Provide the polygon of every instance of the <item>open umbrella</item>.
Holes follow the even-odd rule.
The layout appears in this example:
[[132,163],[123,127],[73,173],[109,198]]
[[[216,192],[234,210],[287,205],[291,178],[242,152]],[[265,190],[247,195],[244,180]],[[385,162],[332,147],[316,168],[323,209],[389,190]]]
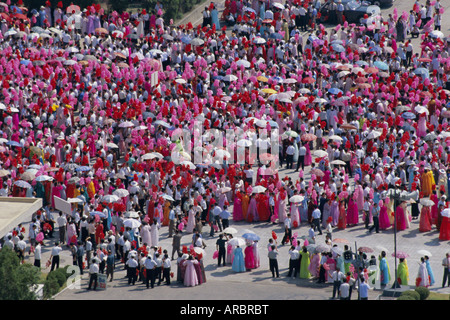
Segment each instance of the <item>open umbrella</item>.
[[228,234],[234,234],[238,233],[237,229],[236,229],[232,227],[228,227],[224,229],[223,232],[223,233]]
[[91,171],[91,168],[87,166],[80,166],[76,168],[75,171],[79,172],[90,171]]
[[100,211],[91,211],[90,214],[92,216],[99,216],[101,218],[107,218],[107,216],[104,212]]
[[358,252],[369,253],[373,252],[373,249],[372,249],[368,247],[359,247],[358,250]]
[[30,181],[34,180],[36,176],[35,177],[35,173],[28,171],[26,172],[25,172],[21,175],[21,179],[26,181]]
[[418,250],[417,253],[418,253],[425,256],[431,257],[433,255],[427,250],[421,249],[423,250]]
[[14,185],[21,188],[25,188],[28,189],[33,187],[27,182],[23,180],[18,180],[14,182]]
[[72,203],[83,203],[84,201],[82,199],[78,198],[69,198],[68,197],[67,202]]
[[121,199],[116,195],[106,195],[102,197],[101,201],[104,202],[109,203],[113,203],[118,201]]
[[380,70],[386,71],[389,70],[389,66],[384,62],[380,61],[375,61],[374,64],[374,66]]
[[328,154],[326,151],[322,150],[315,150],[313,154],[314,154],[314,156],[321,158],[329,155]]
[[243,238],[249,240],[255,241],[259,241],[260,239],[260,238],[257,234],[253,233],[246,233],[242,235]]
[[255,193],[264,193],[266,190],[266,188],[260,185],[258,186],[253,187],[253,188],[252,192]]
[[337,165],[346,165],[346,163],[344,161],[340,160],[334,160],[330,162],[330,164]]
[[295,195],[289,198],[289,202],[295,203],[299,203],[303,201],[304,199],[304,197],[299,195]]
[[335,243],[348,244],[349,242],[348,240],[340,238],[336,238],[335,240],[334,238],[332,242]]
[[118,189],[113,192],[113,195],[115,195],[121,198],[125,197],[129,195],[129,191],[125,189]]
[[405,258],[409,257],[409,254],[403,251],[397,251],[396,253],[392,253],[392,256],[400,259],[401,258]]
[[313,134],[309,133],[305,134],[304,133],[301,137],[301,140],[306,141],[308,142],[313,141],[317,139],[317,136]]
[[124,220],[123,225],[132,229],[138,228],[141,224],[141,222],[135,219],[132,218]]
[[294,138],[298,137],[298,133],[292,130],[288,130],[290,131],[286,131],[285,134],[290,137]]
[[41,175],[37,177],[36,176],[35,181],[41,182],[46,181],[52,181],[54,178],[50,176],[46,175]]
[[174,201],[176,200],[172,197],[166,194],[165,194],[161,197],[164,199],[170,201]]
[[236,237],[232,238],[232,239],[228,241],[228,245],[229,244],[233,246],[240,246],[240,247],[245,245],[246,243],[245,239],[240,237]]

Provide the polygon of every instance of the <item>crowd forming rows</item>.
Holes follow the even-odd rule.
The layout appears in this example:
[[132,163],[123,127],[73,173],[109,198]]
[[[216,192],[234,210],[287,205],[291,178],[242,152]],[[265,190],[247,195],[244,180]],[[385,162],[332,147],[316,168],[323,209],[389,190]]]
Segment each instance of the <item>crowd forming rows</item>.
[[[165,23],[161,3],[150,13],[106,12],[98,5],[64,8],[60,2],[53,10],[50,3],[38,9],[24,8],[21,3],[2,5],[0,70],[1,76],[1,196],[37,197],[43,199],[43,209],[36,215],[36,227],[30,227],[29,240],[34,251],[40,230],[46,236],[59,226],[62,243],[102,248],[106,254],[110,236],[118,257],[127,265],[132,250],[137,258],[154,248],[153,261],[170,264],[169,253],[158,252],[159,228],[168,227],[170,236],[184,232],[198,234],[207,225],[211,236],[228,226],[228,221],[265,221],[286,226],[285,242],[296,244],[292,231],[305,223],[320,231],[329,227],[343,229],[362,223],[368,228],[372,222],[377,232],[396,226],[399,231],[411,228],[411,219],[420,219],[420,233],[436,229],[440,240],[450,240],[448,209],[449,175],[448,102],[449,44],[427,11],[443,14],[439,2],[421,4],[417,0],[410,13],[394,13],[388,17],[364,17],[361,24],[342,23],[330,30],[317,22],[299,30],[299,14],[318,3],[287,1],[284,5],[263,1],[227,1],[226,7],[236,24],[224,26],[213,3],[204,10],[205,23],[198,26]],[[177,248],[189,269],[188,286],[207,280],[202,273],[199,237],[194,236],[192,248]],[[221,147],[213,137],[238,128],[245,134]],[[72,202],[72,212],[58,214],[53,196]],[[407,36],[419,28],[420,46],[413,47]],[[403,190],[402,201],[396,204],[390,194],[394,190]],[[232,158],[239,147],[248,147],[244,158]],[[286,170],[299,176],[280,178],[278,170]],[[191,132],[192,140],[183,140],[184,132]],[[200,154],[203,163],[194,163]]]

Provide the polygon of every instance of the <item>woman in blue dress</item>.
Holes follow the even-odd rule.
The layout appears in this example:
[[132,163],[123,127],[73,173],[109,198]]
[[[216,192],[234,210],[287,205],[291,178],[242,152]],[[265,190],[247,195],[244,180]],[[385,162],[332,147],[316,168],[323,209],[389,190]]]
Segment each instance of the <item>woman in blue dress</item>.
[[244,255],[242,250],[243,249],[238,246],[237,246],[234,251],[234,256],[232,264],[232,270],[235,272],[244,272],[246,271],[245,264]]
[[219,30],[220,28],[220,23],[219,19],[218,12],[215,6],[213,5],[211,12],[211,21],[213,25],[215,25],[216,30]]
[[428,256],[424,256],[427,270],[428,272],[428,274],[430,278],[430,286],[432,286],[435,282],[433,271],[432,271]]

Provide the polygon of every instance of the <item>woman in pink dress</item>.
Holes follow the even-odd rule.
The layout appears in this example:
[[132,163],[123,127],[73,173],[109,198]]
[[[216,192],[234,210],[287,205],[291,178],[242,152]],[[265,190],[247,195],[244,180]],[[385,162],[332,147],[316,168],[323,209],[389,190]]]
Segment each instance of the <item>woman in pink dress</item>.
[[339,218],[337,227],[341,230],[345,229],[347,225],[346,212],[345,200],[343,200],[339,202]]
[[55,181],[52,188],[51,195],[52,195],[51,198],[52,208],[55,208],[54,197],[54,196],[61,197],[61,191],[63,188],[60,183],[58,183]]
[[320,253],[314,253],[311,258],[310,264],[308,267],[308,269],[313,278],[318,278],[319,274],[319,268],[318,270],[320,263]]
[[312,157],[311,155],[309,143],[306,143],[305,146],[306,150],[306,154],[304,160],[304,165],[306,166],[310,166],[312,163]]
[[286,200],[287,194],[285,190],[283,189],[282,189],[279,194],[277,198],[278,200],[278,221],[281,223],[283,223],[287,216],[286,211]]
[[233,214],[232,212],[233,220],[236,221],[241,221],[245,218],[243,217],[242,204],[242,196],[240,192],[238,191],[237,191],[235,196],[233,208]]
[[400,231],[404,230],[408,227],[407,226],[405,218],[405,214],[404,209],[402,205],[398,205],[400,206],[397,206],[395,214],[396,214],[397,224],[397,230]]
[[299,227],[301,222],[298,207],[299,209],[299,203],[297,203],[291,202],[290,207],[290,214],[292,223],[292,227],[295,228]]
[[245,267],[247,271],[251,271],[250,270],[255,268],[255,261],[253,247],[251,244],[247,244],[247,245],[244,252],[245,256]]
[[193,256],[189,256],[189,258],[185,261],[183,263],[186,269],[185,268],[184,277],[184,285],[189,287],[190,286],[195,286],[199,285],[199,282],[197,274],[195,267],[196,264],[198,264],[198,261],[193,258]]
[[431,213],[430,206],[423,206],[421,210],[420,216],[419,229],[420,232],[427,232],[432,230],[432,223],[430,213]]
[[391,225],[388,214],[387,206],[385,202],[386,201],[380,200],[379,203],[380,207],[379,220],[379,226],[380,230],[385,230],[391,226]]
[[431,199],[434,203],[434,204],[431,208],[431,218],[432,224],[433,224],[437,225],[438,221],[438,204],[439,200],[435,192],[433,192],[430,196],[430,201]]
[[257,210],[257,205],[256,200],[254,195],[252,194],[250,197],[249,205],[247,215],[247,222],[259,221],[259,216]]
[[333,220],[332,222],[332,226],[337,226],[339,221],[339,204],[337,200],[335,199],[333,199],[330,208],[330,216],[331,216]]
[[353,226],[358,224],[358,217],[359,219],[358,212],[358,208],[357,204],[353,198],[353,195],[351,195],[348,202],[347,217],[347,223],[349,226]]

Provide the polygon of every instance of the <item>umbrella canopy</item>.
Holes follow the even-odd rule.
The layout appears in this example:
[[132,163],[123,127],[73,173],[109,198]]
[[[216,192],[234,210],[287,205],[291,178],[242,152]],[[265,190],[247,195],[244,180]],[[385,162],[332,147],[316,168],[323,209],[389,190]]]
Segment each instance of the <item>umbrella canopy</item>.
[[313,141],[317,139],[317,136],[313,134],[309,133],[305,134],[304,133],[301,137],[301,140],[306,141]]
[[264,193],[266,190],[266,188],[262,186],[258,185],[260,186],[257,186],[253,187],[253,188],[252,192],[255,193]]
[[228,244],[235,246],[240,246],[240,247],[245,245],[246,243],[245,239],[240,237],[235,237],[228,241]]
[[373,249],[372,249],[368,247],[359,247],[358,250],[358,252],[369,253],[373,252]]
[[374,66],[381,70],[385,71],[389,70],[389,66],[384,62],[380,61],[375,61],[374,64]]
[[232,227],[228,227],[224,229],[223,232],[223,233],[228,234],[234,234],[238,233],[237,229],[236,229]]
[[100,211],[91,211],[90,214],[92,216],[99,216],[101,218],[107,218],[107,216],[104,212]]
[[102,197],[102,202],[111,203],[113,203],[118,201],[121,199],[116,195],[106,195]]
[[118,189],[113,192],[113,195],[115,195],[121,198],[124,197],[128,196],[129,195],[129,191],[125,189]]
[[72,203],[83,203],[84,201],[82,199],[78,198],[69,198],[68,197],[67,202]]
[[138,228],[141,224],[141,222],[135,219],[131,218],[124,220],[123,225],[132,229]]
[[430,257],[433,255],[427,250],[423,249],[422,250],[418,250],[417,253],[420,253],[418,254],[426,256]]
[[346,163],[344,161],[340,160],[334,160],[330,162],[330,164],[337,165],[346,165]]
[[27,181],[31,181],[35,179],[35,177],[36,177],[34,172],[28,171],[26,172],[25,172],[21,175],[21,179]]
[[91,168],[87,166],[80,166],[76,168],[75,171],[79,172],[90,171],[91,171]]
[[392,253],[392,256],[400,259],[401,258],[405,258],[409,257],[409,254],[405,252],[401,251],[397,251],[395,255],[395,253]]
[[25,188],[28,189],[33,187],[27,182],[23,180],[18,180],[14,182],[14,185],[21,188]]
[[328,154],[326,151],[322,150],[315,150],[313,154],[317,157],[321,158],[329,155]]
[[260,238],[257,234],[253,233],[246,233],[242,235],[243,238],[249,240],[255,241],[259,241],[260,239]]
[[35,181],[41,182],[46,181],[52,181],[54,178],[50,176],[46,175],[41,175],[37,177],[36,176]]
[[298,137],[298,133],[292,130],[288,130],[290,131],[286,131],[285,134],[290,137],[294,138]]
[[304,197],[299,195],[295,195],[289,198],[289,202],[295,203],[299,203],[303,201],[304,199]]

